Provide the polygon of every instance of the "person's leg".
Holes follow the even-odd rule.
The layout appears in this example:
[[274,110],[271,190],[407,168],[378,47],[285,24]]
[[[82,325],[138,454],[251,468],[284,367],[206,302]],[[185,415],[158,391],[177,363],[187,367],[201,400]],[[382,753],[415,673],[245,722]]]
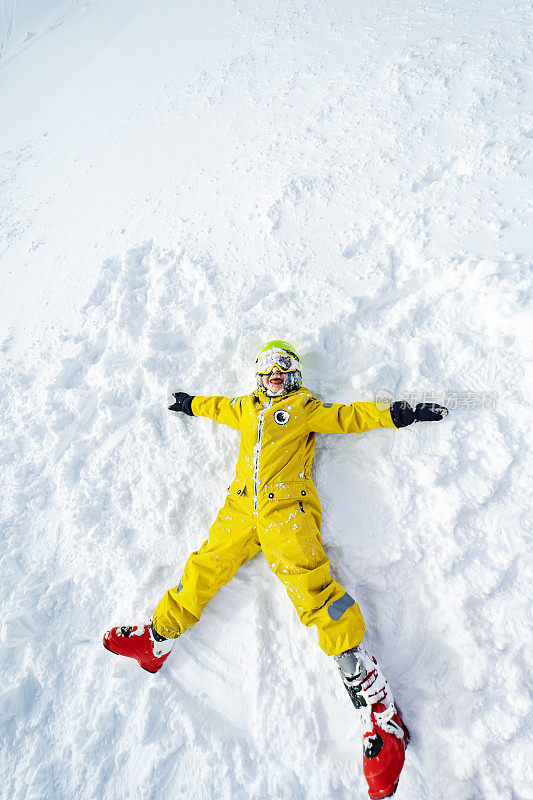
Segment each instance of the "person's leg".
[[197,622],[205,605],[223,585],[231,579],[239,567],[257,553],[260,548],[254,519],[250,513],[250,503],[235,494],[230,494],[210,530],[209,537],[199,550],[191,555],[186,563],[182,579],[178,585],[166,593],[155,610],[152,622],[139,626],[120,626],[111,629],[104,634],[103,643],[106,649],[116,654],[133,658],[147,671],[154,673],[159,670],[170,653],[175,639]]
[[285,587],[303,625],[317,627],[319,644],[327,655],[336,655],[356,646],[362,641],[365,629],[363,617],[358,605],[339,583],[331,578],[329,562],[320,541],[320,508],[308,491],[305,500],[274,500],[260,517],[259,526],[259,539],[269,566]]
[[254,518],[249,513],[249,501],[229,494],[226,502],[210,529],[208,538],[197,552],[192,553],[186,563],[182,577],[177,586],[168,590],[160,601],[153,614],[153,626],[156,633],[167,638],[176,638],[198,621],[205,606],[223,585],[229,582],[240,566],[253,557],[260,549]]
[[260,542],[270,567],[285,586],[301,620],[306,626],[315,625],[318,630],[319,644],[326,653],[334,658],[352,702],[361,714],[363,741],[363,770],[368,783],[370,799],[389,797],[394,792],[404,763],[408,734],[397,709],[389,686],[375,659],[369,655],[361,643],[365,632],[365,626],[359,606],[336,581],[331,580],[329,564],[320,541],[320,513],[312,497],[307,502],[291,500],[276,501],[275,496],[259,527]]

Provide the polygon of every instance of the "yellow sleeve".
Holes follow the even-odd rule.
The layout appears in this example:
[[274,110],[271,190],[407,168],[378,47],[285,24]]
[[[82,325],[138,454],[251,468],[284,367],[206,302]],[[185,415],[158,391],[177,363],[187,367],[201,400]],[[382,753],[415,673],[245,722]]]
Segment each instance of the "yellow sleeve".
[[366,402],[355,402],[350,405],[323,403],[312,396],[306,406],[306,422],[310,431],[320,433],[342,434],[367,431],[377,427],[397,429],[391,418],[390,406],[381,411],[377,404]]
[[191,409],[194,416],[200,416],[207,417],[217,422],[238,430],[240,429],[240,421],[242,414],[242,402],[243,398],[235,398],[231,399],[223,396],[194,396],[191,405]]

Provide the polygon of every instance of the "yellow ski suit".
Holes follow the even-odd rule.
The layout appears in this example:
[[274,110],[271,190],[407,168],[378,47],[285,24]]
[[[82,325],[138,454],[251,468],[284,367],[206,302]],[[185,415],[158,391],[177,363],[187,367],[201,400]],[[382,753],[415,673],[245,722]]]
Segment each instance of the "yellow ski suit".
[[366,431],[376,427],[395,428],[389,408],[381,411],[374,403],[331,404],[318,401],[305,386],[278,398],[271,398],[258,389],[249,395],[232,399],[223,396],[193,397],[191,409],[195,416],[203,416],[241,431],[241,439],[235,477],[228,490],[227,499],[210,530],[208,540],[187,560],[182,578],[177,586],[167,591],[154,612],[153,623],[156,631],[167,638],[175,638],[197,622],[205,605],[223,585],[230,581],[240,566],[262,549],[272,571],[282,581],[303,625],[317,627],[320,647],[329,655],[339,654],[361,643],[365,628],[361,612],[356,602],[331,576],[328,560],[321,543],[320,529],[321,509],[311,472],[316,433],[340,434]]

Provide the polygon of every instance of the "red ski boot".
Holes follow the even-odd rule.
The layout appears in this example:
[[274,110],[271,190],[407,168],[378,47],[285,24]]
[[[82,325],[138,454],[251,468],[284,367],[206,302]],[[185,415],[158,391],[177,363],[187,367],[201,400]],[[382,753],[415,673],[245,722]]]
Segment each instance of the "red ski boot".
[[365,719],[365,714],[361,714],[364,726],[363,739],[363,771],[369,787],[369,799],[374,800],[379,800],[390,797],[395,793],[405,758],[405,752],[409,739],[409,735],[399,713],[392,702],[388,707],[379,703],[370,707],[371,711]]
[[334,657],[353,704],[360,710],[363,729],[363,771],[369,787],[369,799],[374,800],[381,800],[392,796],[396,790],[405,759],[405,752],[409,739],[409,734],[394,703],[392,692],[375,659],[369,655],[363,647],[359,646]]
[[176,640],[163,638],[153,630],[151,623],[141,626],[125,626],[113,628],[105,633],[103,639],[103,646],[111,652],[136,659],[142,668],[152,673],[157,672],[162,666],[169,654]]

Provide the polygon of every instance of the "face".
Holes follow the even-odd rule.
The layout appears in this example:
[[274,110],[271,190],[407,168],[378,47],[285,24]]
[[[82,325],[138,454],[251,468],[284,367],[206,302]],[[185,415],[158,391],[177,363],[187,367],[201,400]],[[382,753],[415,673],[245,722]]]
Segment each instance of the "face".
[[264,388],[271,391],[272,393],[276,393],[283,389],[287,383],[288,375],[287,373],[281,373],[275,366],[270,373],[262,376],[262,383]]

